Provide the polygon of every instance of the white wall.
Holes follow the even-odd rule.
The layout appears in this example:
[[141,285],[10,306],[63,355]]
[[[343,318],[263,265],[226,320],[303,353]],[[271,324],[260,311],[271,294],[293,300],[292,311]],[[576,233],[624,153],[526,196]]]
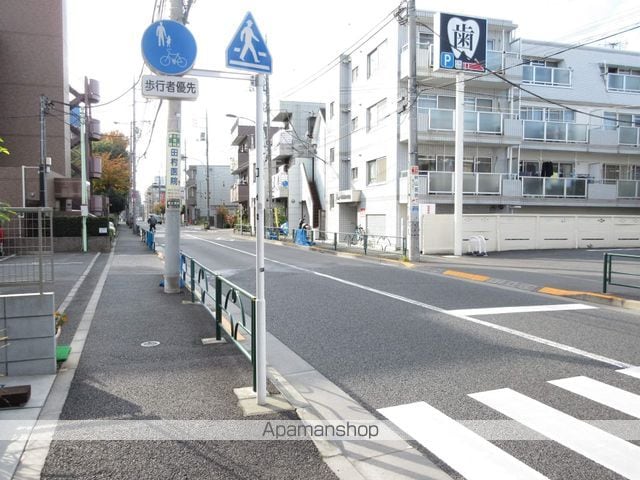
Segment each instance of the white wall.
[[[486,237],[487,251],[494,251],[575,248],[607,248],[640,247],[640,216],[586,215],[463,215],[463,238],[467,239],[475,234]],[[453,253],[453,215],[425,215],[422,219],[421,244],[423,254]],[[467,241],[463,242],[463,253],[467,251]]]

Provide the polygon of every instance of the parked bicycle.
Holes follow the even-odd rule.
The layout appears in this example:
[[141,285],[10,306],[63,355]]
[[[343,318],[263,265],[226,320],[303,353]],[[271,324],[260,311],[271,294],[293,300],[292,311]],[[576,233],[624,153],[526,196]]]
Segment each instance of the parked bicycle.
[[355,246],[359,244],[363,246],[366,233],[365,229],[361,226],[357,226],[353,234],[347,234],[345,237],[345,241],[348,246]]

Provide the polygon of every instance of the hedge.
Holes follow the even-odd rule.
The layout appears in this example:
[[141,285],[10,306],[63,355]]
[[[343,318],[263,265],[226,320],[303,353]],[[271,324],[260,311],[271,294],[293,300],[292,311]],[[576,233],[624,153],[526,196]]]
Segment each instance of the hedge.
[[[53,237],[82,237],[82,216],[53,216]],[[87,236],[100,236],[108,234],[108,227],[109,217],[87,217],[86,226],[87,224]],[[99,228],[107,228],[107,233],[99,234]]]

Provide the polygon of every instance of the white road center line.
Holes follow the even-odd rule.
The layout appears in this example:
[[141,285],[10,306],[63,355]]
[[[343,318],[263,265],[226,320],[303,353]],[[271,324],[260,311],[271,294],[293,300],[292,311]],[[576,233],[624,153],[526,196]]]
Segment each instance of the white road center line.
[[542,305],[524,306],[502,307],[487,308],[467,309],[448,310],[449,313],[460,315],[474,316],[479,315],[490,315],[501,314],[524,313],[546,312],[559,311],[580,310],[591,309],[595,309],[598,307],[582,304],[556,304],[554,305]]

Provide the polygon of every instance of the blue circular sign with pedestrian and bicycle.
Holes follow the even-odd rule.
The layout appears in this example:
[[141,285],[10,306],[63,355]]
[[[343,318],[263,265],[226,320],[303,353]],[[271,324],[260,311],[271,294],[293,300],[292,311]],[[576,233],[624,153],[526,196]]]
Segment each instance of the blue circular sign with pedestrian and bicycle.
[[168,75],[181,75],[189,71],[195,62],[197,50],[195,39],[189,30],[179,22],[172,20],[162,20],[152,23],[145,31],[142,38],[142,51],[144,59],[149,68],[157,73]]

